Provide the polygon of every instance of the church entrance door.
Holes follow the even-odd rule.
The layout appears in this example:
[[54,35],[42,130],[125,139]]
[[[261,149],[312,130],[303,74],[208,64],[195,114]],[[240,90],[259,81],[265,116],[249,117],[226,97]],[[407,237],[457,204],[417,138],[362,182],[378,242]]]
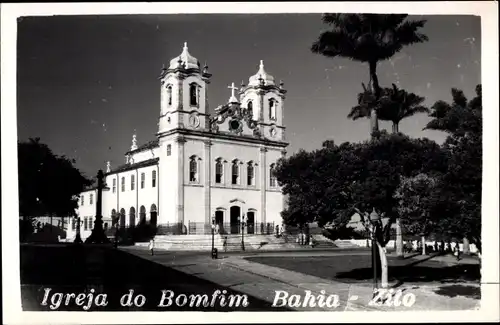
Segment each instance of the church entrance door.
[[215,224],[218,225],[219,225],[219,233],[223,234],[224,233],[225,233],[223,228],[224,216],[224,212],[222,211],[216,211],[215,214]]
[[250,234],[254,234],[255,232],[255,221],[254,212],[248,212],[247,215],[247,233]]
[[232,206],[230,209],[230,226],[231,234],[239,234],[240,232],[240,211],[241,211],[240,207],[236,206]]

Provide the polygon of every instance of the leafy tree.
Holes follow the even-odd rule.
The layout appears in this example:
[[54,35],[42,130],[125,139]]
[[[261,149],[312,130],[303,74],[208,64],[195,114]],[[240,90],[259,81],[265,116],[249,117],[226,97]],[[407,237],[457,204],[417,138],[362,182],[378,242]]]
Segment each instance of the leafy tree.
[[[428,40],[427,36],[418,31],[425,25],[425,20],[407,20],[407,14],[335,14],[327,13],[322,16],[322,21],[332,28],[321,33],[318,39],[311,46],[312,52],[329,57],[341,57],[368,64],[370,81],[367,89],[372,92],[375,100],[381,99],[381,88],[378,81],[377,70],[377,64],[392,57],[404,47],[416,43],[420,43]],[[377,109],[371,111],[372,132],[378,130]]]
[[[377,110],[379,119],[391,121],[393,133],[399,133],[399,123],[404,119],[412,116],[418,113],[430,112],[428,108],[422,105],[425,98],[398,88],[394,83],[391,88],[386,88],[382,89],[382,94],[380,99],[376,100],[371,91],[366,88],[363,83],[364,91],[358,95],[358,105],[354,106],[347,117],[354,120],[370,116],[372,110]],[[397,256],[403,256],[403,242],[402,231],[399,218],[396,221],[396,230],[397,236],[396,240]]]
[[64,156],[56,156],[46,144],[41,143],[39,138],[34,139],[30,138],[27,142],[18,142],[19,194],[20,208],[20,214],[26,219],[39,216],[58,216],[60,217],[73,216],[78,205],[79,194],[83,191],[85,187],[92,183],[84,176],[72,165],[76,162]]
[[[400,177],[411,177],[423,173],[433,174],[446,168],[446,158],[439,145],[427,139],[413,139],[401,134],[389,134],[380,131],[379,136],[358,144],[344,143],[337,146],[331,141],[321,149],[310,152],[302,151],[288,158],[279,161],[276,171],[276,175],[285,195],[289,195],[289,204],[282,214],[285,223],[289,225],[299,225],[311,222],[318,222],[319,227],[330,223],[339,228],[344,227],[351,219],[354,213],[358,213],[365,228],[376,236],[383,267],[385,262],[385,272],[383,272],[383,283],[387,283],[387,266],[384,248],[389,240],[391,226],[399,215],[397,207],[398,201],[394,194],[400,185]],[[373,228],[370,221],[373,210],[386,219],[383,227]]]
[[439,197],[436,192],[439,182],[438,177],[431,177],[426,174],[420,174],[413,177],[403,177],[399,186],[394,196],[398,201],[398,212],[400,216],[404,216],[402,219],[402,226],[409,234],[422,236],[422,244],[423,250],[422,252],[425,256],[425,236],[436,230],[435,225],[437,221],[436,217],[442,217],[434,214],[434,208]]
[[457,89],[452,89],[452,102],[437,101],[432,107],[430,115],[432,119],[425,128],[444,131],[449,134],[443,146],[449,158],[448,167],[439,186],[440,201],[436,201],[436,210],[440,211],[446,218],[441,218],[438,226],[443,233],[456,237],[463,236],[474,243],[481,251],[481,203],[482,181],[482,96],[481,85],[477,85],[476,90],[476,95],[472,100],[468,101],[463,92]]

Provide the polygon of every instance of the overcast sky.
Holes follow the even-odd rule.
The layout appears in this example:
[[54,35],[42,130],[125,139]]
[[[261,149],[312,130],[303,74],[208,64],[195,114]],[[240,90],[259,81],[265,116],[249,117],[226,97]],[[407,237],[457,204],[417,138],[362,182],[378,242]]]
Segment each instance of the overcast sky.
[[[160,84],[157,78],[163,65],[182,52],[183,43],[187,42],[191,54],[209,66],[212,77],[208,95],[211,111],[230,97],[228,86],[233,82],[238,85],[257,72],[260,59],[264,61],[266,71],[284,82],[288,92],[284,106],[290,155],[302,148],[308,150],[319,148],[325,139],[333,139],[336,143],[361,141],[369,138],[369,120],[350,121],[346,117],[361,90],[361,82],[368,82],[368,66],[347,60],[326,58],[310,52],[309,47],[325,27],[319,14],[230,15],[150,15],[25,17],[18,23],[18,135],[20,140],[38,136],[58,154],[63,154],[76,159],[78,168],[90,176],[95,175],[98,169],[104,169],[107,159],[115,166],[125,163],[124,153],[129,149],[135,128],[139,144],[155,138],[160,107]],[[471,16],[416,16],[428,20],[422,31],[430,38],[428,42],[407,47],[390,61],[381,63],[378,68],[379,80],[384,87],[396,82],[404,89],[426,97],[426,104],[430,106],[438,99],[449,100],[451,87],[462,88],[467,96],[473,97],[475,87],[480,81],[480,18]],[[442,143],[445,135],[439,132],[422,130],[429,118],[421,114],[402,122],[399,130],[414,137],[426,137]],[[380,127],[390,129],[390,124],[382,122]]]

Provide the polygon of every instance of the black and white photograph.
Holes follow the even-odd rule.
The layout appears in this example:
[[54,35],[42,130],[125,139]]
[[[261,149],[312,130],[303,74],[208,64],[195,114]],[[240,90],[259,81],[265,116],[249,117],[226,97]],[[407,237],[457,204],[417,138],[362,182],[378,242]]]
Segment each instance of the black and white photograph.
[[[72,323],[209,321],[232,322],[308,322],[308,312],[334,312],[335,321],[355,319],[361,322],[382,321],[465,321],[469,320],[498,321],[498,227],[498,3],[484,2],[313,3],[183,3],[31,4],[2,4],[2,236],[3,256],[3,298],[11,323]],[[396,318],[402,310],[416,316]],[[270,318],[259,312],[281,311]]]

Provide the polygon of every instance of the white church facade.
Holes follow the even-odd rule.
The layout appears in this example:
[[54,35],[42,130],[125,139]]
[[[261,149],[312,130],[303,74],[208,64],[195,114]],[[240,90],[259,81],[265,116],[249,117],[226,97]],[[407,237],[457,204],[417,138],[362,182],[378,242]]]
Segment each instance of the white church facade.
[[[282,82],[276,83],[273,77],[265,71],[261,60],[258,72],[249,78],[248,85],[230,86],[231,95],[227,103],[216,108],[214,115],[209,114],[208,93],[211,75],[207,66],[202,68],[198,60],[189,53],[186,43],[181,54],[170,61],[169,67],[163,69],[160,78],[160,114],[156,139],[139,146],[134,134],[131,149],[125,154],[126,164],[113,169],[109,162],[105,175],[105,188],[102,198],[102,211],[105,227],[111,227],[116,219],[119,227],[131,227],[143,222],[160,226],[172,224],[182,225],[183,233],[206,233],[213,221],[230,233],[238,233],[240,222],[244,221],[248,225],[244,231],[250,233],[258,233],[264,227],[281,225],[282,219],[280,214],[285,204],[284,197],[273,173],[277,161],[286,155],[287,142],[285,138],[284,113],[285,92]],[[81,234],[83,239],[90,234],[95,215],[96,189],[89,189],[81,194],[77,213],[81,222]],[[74,221],[68,230],[68,238],[74,237],[75,227]]]

